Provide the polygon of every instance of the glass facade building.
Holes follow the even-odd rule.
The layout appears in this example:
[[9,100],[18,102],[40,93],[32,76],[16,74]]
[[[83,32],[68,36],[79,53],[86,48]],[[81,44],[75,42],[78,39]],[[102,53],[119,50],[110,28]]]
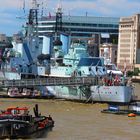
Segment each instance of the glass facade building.
[[[96,34],[100,34],[101,35],[105,33],[105,34],[109,34],[110,37],[113,36],[118,38],[119,26],[119,22],[120,18],[112,17],[99,17],[81,16],[63,16],[62,19],[62,31],[59,32],[65,32],[69,34],[71,34],[72,38],[90,38],[94,35]],[[40,35],[54,34],[55,32],[56,21],[56,17],[54,16],[50,17],[43,17],[39,20],[38,25],[38,31]]]

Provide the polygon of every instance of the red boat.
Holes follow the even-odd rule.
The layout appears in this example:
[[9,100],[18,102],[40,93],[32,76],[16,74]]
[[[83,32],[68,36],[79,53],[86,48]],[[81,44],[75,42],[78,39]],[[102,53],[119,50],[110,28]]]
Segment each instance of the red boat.
[[29,115],[29,111],[27,107],[21,107],[23,108],[17,107],[10,107],[6,109],[8,110],[1,111],[0,118],[0,139],[9,138],[41,138],[50,130],[54,127],[54,122],[50,115],[48,117],[46,116],[42,116],[42,115],[38,113],[38,107],[37,103],[33,109],[35,114],[33,117],[30,113]]

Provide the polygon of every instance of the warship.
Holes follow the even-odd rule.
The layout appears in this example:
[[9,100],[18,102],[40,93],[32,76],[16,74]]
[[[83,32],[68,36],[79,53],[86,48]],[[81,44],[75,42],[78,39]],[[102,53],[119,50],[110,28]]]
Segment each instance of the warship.
[[[118,70],[114,65],[110,63],[110,65],[114,66],[112,71],[112,69],[109,70],[107,66],[104,61],[105,59],[102,57],[90,57],[87,52],[87,46],[80,42],[76,41],[71,44],[71,45],[67,54],[63,55],[62,54],[62,50],[61,43],[56,44],[59,46],[54,46],[55,52],[56,54],[58,54],[53,56],[57,56],[54,60],[54,66],[51,66],[51,71],[50,76],[54,76],[69,77],[73,76],[76,77],[84,76],[91,77],[97,77],[101,79],[95,83],[89,87],[90,86],[73,86],[69,87],[65,86],[61,86],[47,87],[48,91],[54,94],[56,97],[60,98],[71,99],[82,100],[98,102],[105,102],[124,103],[128,103],[132,100],[133,88],[131,85],[127,85],[127,81],[122,81],[123,76],[121,71]],[[57,58],[62,58],[62,61],[60,61],[56,62]],[[107,82],[110,80],[111,84]],[[112,75],[109,75],[110,72]],[[102,80],[106,79],[106,81]],[[60,49],[55,49],[58,48]]]
[[[38,36],[38,21],[37,14],[38,6],[35,0],[33,6],[29,12],[28,21],[26,24],[24,32],[19,32],[17,40],[12,42],[13,47],[5,50],[3,54],[3,60],[1,64],[1,75],[8,80],[25,79],[35,78],[40,77],[98,77],[94,84],[90,86],[84,85],[86,86],[79,86],[75,85],[67,86],[66,85],[60,86],[38,86],[34,89],[30,90],[39,90],[42,96],[53,95],[57,98],[61,98],[84,101],[107,102],[125,103],[129,103],[132,99],[133,94],[133,90],[132,86],[124,84],[118,83],[117,85],[113,84],[107,85],[108,84],[103,84],[102,79],[106,76],[109,82],[109,74],[107,73],[107,69],[104,63],[104,58],[98,57],[90,57],[87,51],[87,47],[86,43],[78,40],[73,42],[70,41],[70,37],[62,32],[59,38],[55,39],[53,44],[53,36]],[[13,92],[10,88],[7,90]]]

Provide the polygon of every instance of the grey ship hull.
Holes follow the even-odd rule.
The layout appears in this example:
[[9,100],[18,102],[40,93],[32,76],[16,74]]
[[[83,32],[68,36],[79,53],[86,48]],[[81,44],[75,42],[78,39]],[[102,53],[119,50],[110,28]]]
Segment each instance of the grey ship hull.
[[59,98],[71,100],[77,100],[86,101],[87,99],[83,92],[82,92],[78,86],[73,86],[69,87],[63,86],[55,86],[51,87],[47,87],[47,88],[49,92],[49,93],[53,94],[56,98]]
[[91,97],[93,101],[108,102],[129,103],[131,101],[132,97],[133,91],[132,87],[128,86],[91,86],[90,91],[91,89]]
[[[71,86],[70,87],[64,86],[57,86],[47,87],[47,91],[52,95],[53,95],[57,98],[60,98],[74,100],[85,101],[102,102],[106,102],[123,103],[129,103],[131,100],[133,96],[133,88],[130,86],[102,86],[96,85],[94,86],[89,87]],[[1,78],[5,78],[4,77],[8,79],[8,77],[15,79],[20,79],[20,77],[17,73],[7,72],[2,76],[1,74]]]
[[50,88],[53,95],[54,93],[55,97],[60,98],[74,100],[84,101],[101,102],[116,103],[120,103],[124,104],[129,103],[132,99],[133,91],[132,87],[128,86],[91,86],[89,91],[84,90],[84,91],[78,87],[72,87],[60,86],[57,86],[53,87],[49,87],[49,90]]

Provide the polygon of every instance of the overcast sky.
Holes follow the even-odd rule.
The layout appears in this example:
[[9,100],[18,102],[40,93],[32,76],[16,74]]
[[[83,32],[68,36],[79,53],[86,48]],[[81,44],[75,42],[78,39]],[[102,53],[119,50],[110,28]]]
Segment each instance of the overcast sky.
[[[40,4],[40,9],[44,8],[44,15],[48,16],[49,11],[52,15],[53,15],[58,4],[60,2],[62,6],[64,15],[78,15],[83,16],[87,14],[89,16],[103,16],[108,17],[106,16],[113,17],[119,17],[130,16],[137,13],[140,13],[140,0],[37,0]],[[24,5],[24,0],[0,0],[0,33],[3,33],[7,35],[12,35],[22,29],[22,25],[25,23],[29,7],[31,7],[31,1],[33,0],[25,0],[25,14],[23,9]],[[42,7],[42,3],[43,1],[43,5]]]

